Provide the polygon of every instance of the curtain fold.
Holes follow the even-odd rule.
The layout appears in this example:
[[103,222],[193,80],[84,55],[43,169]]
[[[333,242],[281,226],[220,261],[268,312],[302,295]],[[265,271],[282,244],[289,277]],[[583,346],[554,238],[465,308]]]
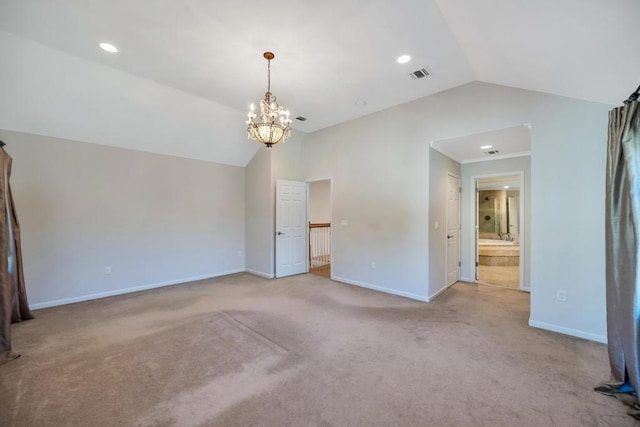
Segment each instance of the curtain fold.
[[29,309],[23,273],[20,238],[20,230],[10,186],[10,180],[12,160],[3,148],[0,148],[0,165],[2,169],[0,173],[0,201],[4,215],[0,213],[0,365],[16,358],[20,355],[12,351],[10,329],[12,323],[33,318]]

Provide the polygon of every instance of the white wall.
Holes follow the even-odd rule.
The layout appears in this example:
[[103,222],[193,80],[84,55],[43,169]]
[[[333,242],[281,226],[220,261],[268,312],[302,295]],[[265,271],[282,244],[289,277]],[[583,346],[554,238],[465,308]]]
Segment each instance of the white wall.
[[[605,178],[608,112],[612,106],[559,97],[551,97],[535,111],[540,118],[532,122],[531,188],[531,325],[599,341],[606,342],[605,253]],[[567,302],[556,301],[557,290],[566,290]]]
[[277,145],[271,150],[261,147],[246,168],[246,195],[247,237],[246,241],[247,249],[247,262],[246,269],[251,273],[270,278],[275,276],[275,185],[277,179],[302,180],[302,159],[302,143],[305,137],[304,132],[294,131],[292,136],[286,143]]
[[[421,299],[429,297],[429,240],[432,236],[427,225],[429,198],[429,142],[532,123],[531,186],[531,325],[602,341],[606,336],[604,253],[604,172],[606,158],[607,112],[612,106],[563,97],[476,82],[307,135],[304,143],[307,180],[331,177],[334,221],[349,220],[349,227],[335,226],[333,236],[334,276],[341,280]],[[556,295],[558,288],[567,291],[567,302],[557,302]],[[376,262],[377,269],[371,268],[371,261]]]
[[272,230],[273,218],[271,214],[273,204],[271,184],[271,152],[261,148],[245,168],[246,219],[246,268],[248,272],[268,278],[273,278],[273,250]]
[[300,131],[292,130],[292,138],[288,138],[286,143],[277,145],[270,151],[271,157],[272,179],[274,184],[273,189],[273,199],[275,202],[275,180],[280,179],[293,180],[302,181],[305,173],[304,169],[303,154],[303,146],[306,134]]
[[[30,305],[37,307],[65,303],[163,285],[243,271],[245,243],[245,199],[244,168],[66,140],[0,130],[0,139],[7,143],[6,151],[14,158],[11,183],[20,222],[26,284]],[[112,275],[105,275],[104,266],[111,266]]]
[[308,199],[309,213],[308,211],[309,222],[314,223],[331,223],[331,193],[330,180],[313,181],[309,183],[309,192]]
[[[407,107],[401,106],[382,113],[368,116],[307,135],[303,146],[306,177],[308,181],[331,178],[332,208],[332,275],[336,280],[423,300],[428,298],[428,180],[429,150],[428,143],[419,144],[421,126],[412,124],[404,114]],[[348,222],[347,226],[340,225],[343,220]]]
[[[428,220],[430,229],[429,250],[429,298],[446,288],[447,272],[447,220],[448,174],[451,173],[459,177],[461,176],[461,164],[434,149],[430,149],[429,176],[429,216]],[[437,221],[440,228],[434,228]],[[463,240],[459,239],[459,245]]]
[[521,233],[525,238],[522,246],[524,287],[530,289],[531,265],[531,164],[530,156],[521,157],[462,164],[461,168],[462,174],[462,231],[461,235],[462,253],[462,276],[464,280],[474,280],[475,273],[475,193],[471,178],[475,176],[500,175],[513,172],[522,172],[524,182],[521,191],[521,197],[524,202],[524,226]]

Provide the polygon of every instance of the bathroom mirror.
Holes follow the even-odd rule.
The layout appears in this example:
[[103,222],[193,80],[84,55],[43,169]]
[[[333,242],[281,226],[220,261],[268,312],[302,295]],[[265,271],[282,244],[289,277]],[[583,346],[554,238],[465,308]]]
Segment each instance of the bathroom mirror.
[[516,239],[520,232],[520,223],[519,207],[520,203],[519,176],[508,177],[492,178],[485,181],[481,180],[478,181],[478,231],[489,238],[504,238],[509,240]]

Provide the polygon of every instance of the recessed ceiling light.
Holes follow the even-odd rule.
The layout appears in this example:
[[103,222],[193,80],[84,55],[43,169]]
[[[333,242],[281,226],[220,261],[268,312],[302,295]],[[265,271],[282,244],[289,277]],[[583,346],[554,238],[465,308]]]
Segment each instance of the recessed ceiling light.
[[411,59],[412,58],[408,55],[402,55],[398,57],[397,60],[398,63],[403,64],[408,63]]
[[110,53],[114,53],[118,52],[118,48],[112,44],[104,42],[103,42],[99,44],[100,48]]
[[485,145],[480,147],[482,149],[487,149],[492,148],[492,145]]
[[367,101],[363,100],[357,100],[353,103],[357,106],[365,106],[367,105]]
[[502,188],[507,189],[511,188],[507,185],[506,185]]

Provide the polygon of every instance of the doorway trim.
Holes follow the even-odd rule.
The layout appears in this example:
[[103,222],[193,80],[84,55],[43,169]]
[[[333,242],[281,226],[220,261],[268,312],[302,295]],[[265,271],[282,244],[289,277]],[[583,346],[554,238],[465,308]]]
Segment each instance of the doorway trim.
[[328,177],[326,178],[320,178],[310,179],[306,180],[307,196],[307,233],[309,233],[309,228],[308,228],[310,213],[309,205],[310,197],[310,184],[314,182],[329,181],[329,211],[331,227],[330,239],[331,263],[330,275],[330,279],[334,280],[334,262],[335,258],[334,241],[334,234],[335,228],[333,210],[333,178]]
[[[525,211],[526,207],[525,202],[526,197],[525,180],[525,173],[522,169],[518,171],[474,175],[470,177],[470,202],[471,210],[470,215],[469,234],[471,245],[471,259],[474,264],[478,259],[478,245],[477,238],[478,234],[477,213],[477,183],[479,179],[488,178],[496,178],[510,176],[518,176],[520,185],[519,220],[521,229],[519,235],[520,235],[519,258],[519,290],[530,292],[530,286],[526,286],[525,281],[525,270],[526,260],[525,256],[526,252],[526,244],[528,237],[526,232],[527,228],[525,222]],[[477,266],[474,266],[474,282],[479,283],[477,279]]]

